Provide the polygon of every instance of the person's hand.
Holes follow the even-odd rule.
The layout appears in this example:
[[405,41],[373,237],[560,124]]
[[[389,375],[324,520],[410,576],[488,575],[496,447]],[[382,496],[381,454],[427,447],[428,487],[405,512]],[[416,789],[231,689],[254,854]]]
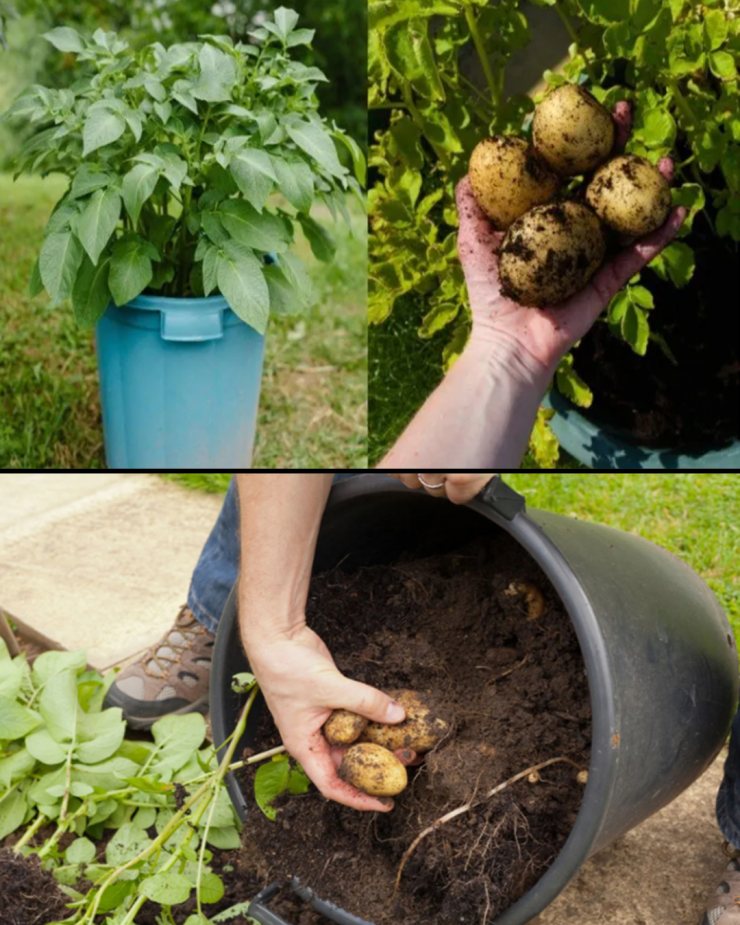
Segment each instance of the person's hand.
[[[327,647],[317,634],[303,623],[289,633],[273,637],[245,639],[248,659],[287,750],[301,765],[309,778],[325,797],[356,809],[386,812],[393,808],[393,800],[375,798],[365,794],[340,779],[337,774],[344,749],[331,747],[323,734],[322,727],[334,709],[345,708],[377,722],[396,723],[406,718],[404,708],[385,694],[368,685],[348,679],[338,670]],[[415,763],[416,755],[413,750],[402,750],[395,754],[405,764]]]
[[[465,276],[473,319],[470,345],[484,356],[487,350],[497,355],[505,346],[521,364],[520,376],[537,380],[552,376],[559,361],[588,331],[614,295],[673,239],[683,223],[686,213],[684,208],[673,209],[664,225],[652,233],[627,245],[617,257],[604,264],[584,289],[556,307],[539,309],[524,307],[500,294],[497,252],[504,238],[504,233],[495,231],[476,202],[467,177],[457,185],[456,194],[459,219],[458,254]],[[631,125],[631,112],[628,103],[618,103],[613,113],[617,129],[616,153],[624,149]],[[658,166],[670,183],[673,176],[673,161],[664,157]]]
[[431,496],[446,497],[454,503],[461,504],[470,500],[478,494],[497,473],[489,472],[469,474],[465,473],[435,473],[388,473],[395,478],[399,479],[410,489],[424,488]]

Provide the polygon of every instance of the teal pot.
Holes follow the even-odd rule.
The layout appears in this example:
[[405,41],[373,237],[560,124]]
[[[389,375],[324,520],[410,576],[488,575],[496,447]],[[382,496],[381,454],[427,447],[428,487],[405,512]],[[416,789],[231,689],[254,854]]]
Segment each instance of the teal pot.
[[176,298],[141,295],[120,308],[111,303],[96,327],[96,335],[107,466],[113,469],[192,468],[246,468],[250,466],[259,398],[265,338],[238,318],[221,295],[204,298]]
[[615,428],[601,427],[587,419],[573,404],[553,388],[543,403],[545,407],[554,409],[556,413],[551,422],[552,428],[563,448],[583,464],[593,469],[660,470],[740,470],[740,440],[725,448],[688,453],[664,449],[644,448],[630,441],[629,432]]

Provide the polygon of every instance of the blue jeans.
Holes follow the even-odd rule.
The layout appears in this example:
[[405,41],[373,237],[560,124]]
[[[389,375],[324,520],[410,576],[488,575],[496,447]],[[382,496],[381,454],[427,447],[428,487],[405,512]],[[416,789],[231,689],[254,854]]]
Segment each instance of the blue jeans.
[[734,718],[728,756],[725,766],[725,775],[717,798],[717,816],[720,827],[726,839],[735,849],[740,849],[740,710]]
[[[192,576],[187,602],[196,619],[211,632],[215,634],[219,620],[238,573],[240,555],[239,514],[236,480],[232,477],[220,514],[202,551]],[[352,477],[360,473],[334,475],[334,481]]]

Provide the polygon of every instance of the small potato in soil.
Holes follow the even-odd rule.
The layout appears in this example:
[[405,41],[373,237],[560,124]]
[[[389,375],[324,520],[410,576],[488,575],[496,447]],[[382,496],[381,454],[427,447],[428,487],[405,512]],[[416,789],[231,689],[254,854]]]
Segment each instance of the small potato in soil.
[[499,252],[499,272],[502,294],[523,306],[536,307],[554,306],[564,301],[584,287],[602,264],[605,253],[605,240],[602,227],[596,215],[584,205],[570,201],[534,208],[515,222],[508,231]]
[[505,230],[519,217],[534,206],[548,202],[558,189],[560,181],[547,164],[523,139],[511,136],[499,136],[482,140],[475,148],[470,159],[469,174],[472,191],[479,206],[498,230]]
[[428,752],[442,739],[449,729],[449,723],[437,715],[427,703],[422,693],[410,690],[389,691],[389,695],[402,705],[406,712],[406,718],[399,724],[388,724],[370,723],[362,735],[362,740],[375,743],[393,751],[400,749],[412,749],[418,753]]
[[366,718],[347,710],[338,709],[333,711],[323,727],[324,734],[329,743],[334,746],[348,746],[354,743],[365,729],[369,722]]
[[586,200],[600,218],[608,225],[624,234],[640,237],[657,229],[665,222],[671,207],[672,199],[669,183],[655,166],[645,159],[635,155],[622,155],[611,160],[597,171],[586,192]]
[[552,90],[536,108],[532,125],[534,147],[555,171],[564,176],[571,176],[591,171],[606,160],[613,148],[615,140],[615,128],[611,115],[592,95],[582,88],[572,84],[565,84]]
[[406,768],[393,753],[379,745],[370,742],[353,745],[345,752],[338,773],[340,778],[360,790],[372,796],[383,797],[391,797],[401,792],[406,787],[408,782]]

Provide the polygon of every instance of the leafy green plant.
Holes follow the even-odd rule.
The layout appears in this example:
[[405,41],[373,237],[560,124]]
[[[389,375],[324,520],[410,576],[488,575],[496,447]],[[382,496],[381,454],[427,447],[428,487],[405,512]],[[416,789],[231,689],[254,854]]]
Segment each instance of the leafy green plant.
[[[31,669],[22,654],[11,660],[4,642],[0,644],[0,839],[26,825],[14,850],[38,855],[70,897],[70,925],[93,925],[97,915],[111,913],[114,925],[130,925],[147,898],[162,905],[162,921],[172,925],[171,906],[185,901],[195,891],[198,911],[188,918],[188,925],[208,925],[201,906],[220,901],[224,893],[223,880],[211,869],[212,849],[239,848],[239,822],[222,782],[227,771],[272,758],[283,751],[282,746],[234,763],[233,756],[258,690],[253,675],[240,677],[240,689],[249,694],[236,728],[220,763],[212,746],[205,746],[205,722],[199,714],[164,717],[152,726],[153,742],[126,740],[120,708],[101,710],[105,694],[114,676],[86,670],[84,652],[50,652],[39,655]],[[39,846],[31,847],[35,835],[48,823],[56,824],[52,833]],[[114,829],[102,857],[96,845],[106,830]],[[82,878],[94,884],[84,896],[74,888]]]
[[[515,0],[490,5],[478,0],[407,0],[402,5],[382,1],[370,3],[370,109],[387,117],[375,135],[368,162],[373,172],[369,196],[371,237],[370,322],[384,324],[396,306],[414,300],[427,308],[417,334],[427,340],[446,328],[450,333],[441,358],[446,369],[455,361],[467,339],[470,322],[463,277],[456,259],[454,185],[466,172],[470,152],[481,136],[503,133],[528,134],[534,101],[526,97],[503,97],[504,71],[511,54],[530,40],[527,21]],[[740,108],[736,64],[740,47],[740,22],[732,0],[698,4],[682,0],[534,0],[557,11],[573,39],[563,72],[543,75],[551,86],[567,81],[584,84],[608,108],[621,99],[632,102],[635,126],[627,149],[654,162],[671,153],[677,162],[674,201],[690,211],[679,238],[612,300],[605,318],[613,334],[643,356],[651,343],[675,363],[669,344],[650,327],[650,315],[655,303],[650,286],[651,272],[679,288],[688,284],[695,270],[695,235],[710,236],[735,261],[740,233]],[[576,371],[573,354],[561,362],[555,378],[556,387],[578,405],[589,407],[593,393]],[[532,449],[540,464],[550,468],[557,459],[556,444],[542,413],[533,434]],[[473,86],[460,68],[461,53],[477,56],[486,87]]]
[[[303,265],[291,249],[296,224],[302,228],[319,260],[331,260],[335,246],[329,231],[309,214],[313,202],[324,202],[334,214],[346,214],[345,193],[351,189],[362,202],[364,155],[351,137],[319,116],[314,92],[324,73],[291,59],[291,50],[311,43],[313,30],[297,28],[297,13],[280,7],[271,18],[249,33],[250,43],[234,42],[227,36],[203,36],[203,41],[163,46],[157,42],[133,53],[114,33],[97,30],[89,40],[67,27],[54,28],[44,37],[62,52],[75,55],[84,73],[71,87],[55,90],[35,85],[22,93],[2,119],[30,121],[36,129],[20,150],[16,171],[58,171],[67,175],[71,185],[52,213],[31,282],[33,295],[45,288],[55,304],[71,296],[76,317],[82,324],[94,324],[111,300],[121,306],[143,291],[172,296],[203,296],[219,290],[239,317],[263,334],[271,311],[292,312],[311,304],[310,285]],[[278,253],[278,263],[264,263],[267,253]],[[283,201],[269,198],[280,191]]]

